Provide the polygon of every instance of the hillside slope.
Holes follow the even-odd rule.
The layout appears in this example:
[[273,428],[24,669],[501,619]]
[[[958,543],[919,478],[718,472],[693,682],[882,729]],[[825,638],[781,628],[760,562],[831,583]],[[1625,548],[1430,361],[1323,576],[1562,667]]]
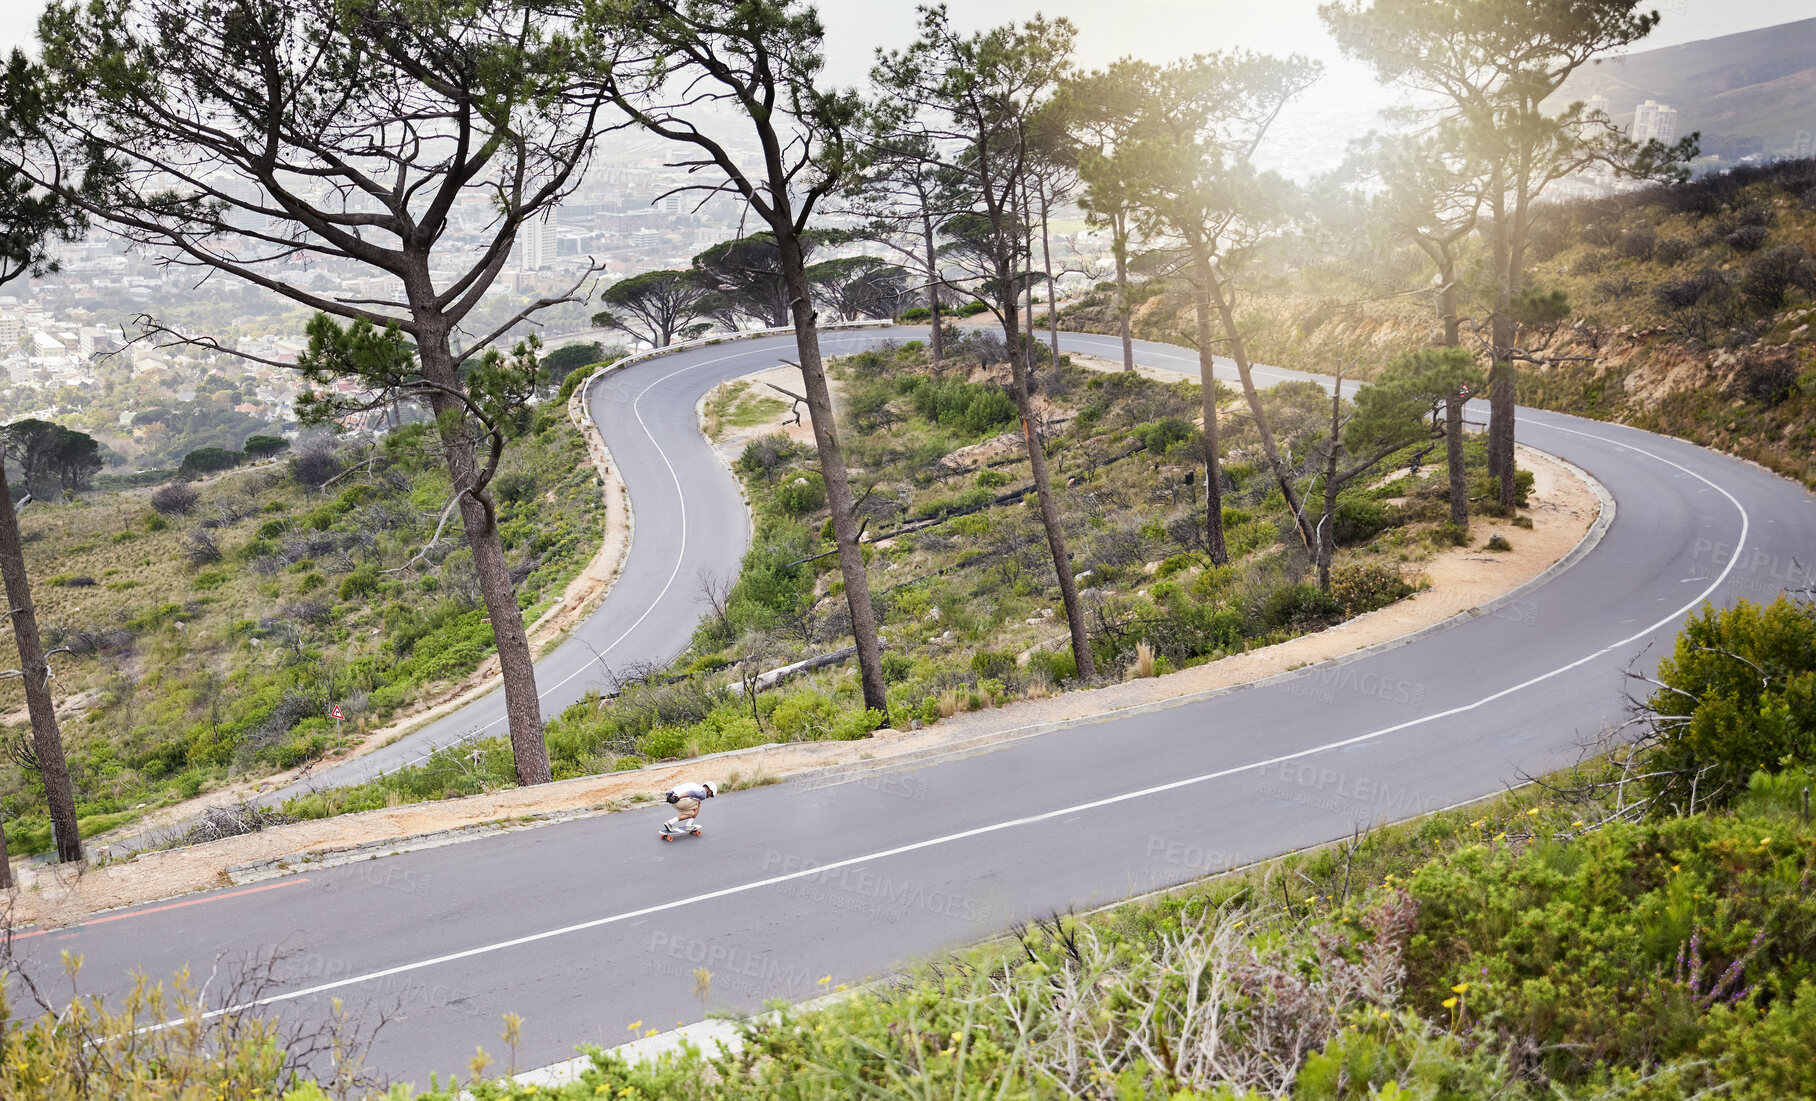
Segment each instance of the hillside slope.
[[[1561,325],[1521,332],[1516,344],[1555,362],[1520,366],[1519,400],[1524,404],[1634,425],[1737,454],[1816,488],[1816,159],[1710,174],[1686,185],[1550,206],[1534,235],[1529,282],[1536,289],[1566,293],[1571,313]],[[1399,255],[1375,256],[1368,265],[1318,254],[1289,241],[1252,275],[1240,314],[1253,358],[1302,370],[1328,370],[1340,354],[1366,376],[1402,353],[1437,342],[1441,333],[1427,295],[1380,294],[1380,288],[1422,287],[1429,271]],[[1191,299],[1180,289],[1149,283],[1133,313],[1137,336],[1189,345]],[[1062,325],[1082,331],[1115,332],[1111,295],[1100,291],[1062,310]],[[1465,345],[1484,353],[1488,289],[1473,279],[1463,306]]]
[[1614,119],[1624,125],[1630,123],[1635,107],[1648,98],[1679,110],[1679,135],[1701,131],[1703,151],[1729,162],[1751,154],[1808,154],[1812,130],[1816,130],[1816,17],[1776,26],[1635,53],[1581,70],[1555,97],[1562,102],[1606,96]]

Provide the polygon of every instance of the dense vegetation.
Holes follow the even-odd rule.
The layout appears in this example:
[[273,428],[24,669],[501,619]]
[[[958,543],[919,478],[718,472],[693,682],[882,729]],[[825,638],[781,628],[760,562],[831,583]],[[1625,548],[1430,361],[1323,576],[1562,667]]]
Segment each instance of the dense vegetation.
[[[327,708],[342,706],[348,740],[432,695],[434,686],[471,672],[492,646],[456,515],[433,548],[426,547],[448,496],[447,475],[425,442],[427,426],[410,426],[367,445],[310,444],[283,461],[233,471],[208,481],[113,493],[26,510],[22,526],[47,645],[69,651],[53,659],[61,695],[75,714],[63,726],[85,836],[128,821],[145,811],[243,777],[294,767],[333,750],[336,732]],[[508,451],[494,490],[501,504],[500,522],[526,616],[533,619],[598,548],[603,508],[582,439],[555,407],[545,407]],[[0,775],[0,809],[14,853],[38,852],[50,843],[40,789],[26,754],[13,753]],[[0,687],[10,743],[20,744],[25,717],[17,684]]]
[[[1316,587],[1276,485],[1239,458],[1256,446],[1252,429],[1232,420],[1225,515],[1232,561],[1216,567],[1203,554],[1204,496],[1196,481],[1198,387],[1064,366],[1059,384],[1043,391],[1051,459],[1078,571],[1090,602],[1100,683],[1166,672],[1270,644],[1382,606],[1413,592],[1422,560],[1452,544],[1443,471],[1428,441],[1409,446],[1382,465],[1383,480],[1358,479],[1342,492],[1336,517],[1338,557],[1329,594]],[[838,361],[849,461],[865,471],[866,554],[884,633],[891,722],[900,728],[1081,686],[1054,607],[1056,584],[1031,504],[1014,403],[1005,395],[1001,342],[985,334],[951,338],[949,359],[933,364],[919,342],[879,348]],[[738,577],[709,585],[710,606],[689,650],[666,669],[634,670],[619,698],[586,700],[550,721],[547,734],[554,776],[565,778],[772,742],[861,738],[886,718],[863,707],[853,670],[837,665],[747,693],[746,682],[762,672],[849,645],[849,628],[830,549],[825,493],[809,447],[778,434],[752,438],[735,464],[756,514],[755,536]],[[300,797],[285,806],[292,815],[318,816],[493,789],[510,783],[508,748],[486,740],[477,767],[465,747],[370,784]],[[1296,462],[1313,451],[1329,418],[1329,396],[1310,383],[1277,386],[1264,400]],[[711,430],[772,422],[782,403],[734,383],[707,400]],[[1478,440],[1467,454],[1480,497],[1487,494]]]

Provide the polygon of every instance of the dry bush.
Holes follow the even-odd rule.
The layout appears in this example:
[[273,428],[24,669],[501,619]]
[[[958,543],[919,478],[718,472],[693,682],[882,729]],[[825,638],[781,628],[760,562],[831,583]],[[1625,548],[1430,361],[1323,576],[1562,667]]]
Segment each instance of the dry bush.
[[1069,918],[1026,929],[1020,938],[1027,957],[1045,965],[1039,978],[1009,971],[992,977],[992,1000],[1014,1030],[998,1042],[1020,1049],[1030,1069],[1071,1097],[1156,1096],[1151,1090],[1128,1092],[1127,1072],[1167,1095],[1217,1088],[1266,1096],[1287,1096],[1306,1057],[1326,1046],[1357,1009],[1392,1010],[1400,1000],[1405,975],[1404,950],[1416,918],[1417,904],[1404,891],[1388,894],[1359,918],[1361,936],[1351,938],[1326,925],[1305,936],[1254,937],[1267,920],[1257,910],[1209,909],[1145,943],[1124,944]]
[[199,504],[201,497],[200,491],[186,483],[176,483],[161,488],[153,493],[150,498],[151,507],[165,517],[177,516],[187,516],[194,512]]
[[185,534],[181,541],[181,550],[186,560],[193,566],[201,566],[220,562],[224,556],[217,539],[209,530],[199,529]]

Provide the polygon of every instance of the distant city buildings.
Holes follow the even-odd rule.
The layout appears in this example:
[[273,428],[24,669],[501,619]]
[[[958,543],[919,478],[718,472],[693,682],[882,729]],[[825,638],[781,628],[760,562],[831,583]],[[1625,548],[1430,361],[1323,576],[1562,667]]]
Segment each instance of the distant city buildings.
[[1593,115],[1598,114],[1602,116],[1611,118],[1612,114],[1608,98],[1598,93],[1589,97],[1585,104],[1587,114]]
[[1636,108],[1629,135],[1632,140],[1642,145],[1653,139],[1666,144],[1676,141],[1678,125],[1678,112],[1669,106],[1648,99]]

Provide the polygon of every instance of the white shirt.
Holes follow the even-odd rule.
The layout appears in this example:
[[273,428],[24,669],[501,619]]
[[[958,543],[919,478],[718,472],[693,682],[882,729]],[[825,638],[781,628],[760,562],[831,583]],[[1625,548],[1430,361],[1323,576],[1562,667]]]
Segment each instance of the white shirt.
[[703,784],[690,782],[677,785],[670,793],[680,798],[691,798],[699,800],[710,798],[712,794]]

